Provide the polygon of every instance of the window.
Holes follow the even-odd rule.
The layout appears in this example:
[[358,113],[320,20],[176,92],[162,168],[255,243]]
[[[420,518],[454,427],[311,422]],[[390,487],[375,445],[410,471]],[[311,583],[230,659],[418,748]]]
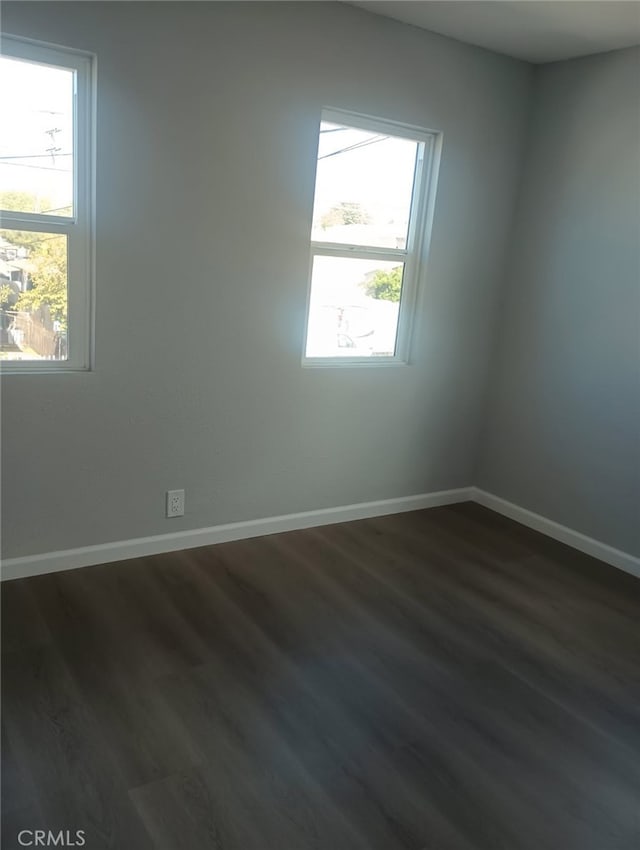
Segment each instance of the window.
[[3,37],[0,58],[0,87],[3,93],[0,132],[0,363],[3,371],[42,371],[90,368],[92,198],[92,59],[82,54]]
[[325,365],[403,363],[408,361],[410,328],[422,258],[426,253],[435,188],[435,164],[438,134],[347,113],[325,110],[321,118],[311,240],[311,264],[304,365]]

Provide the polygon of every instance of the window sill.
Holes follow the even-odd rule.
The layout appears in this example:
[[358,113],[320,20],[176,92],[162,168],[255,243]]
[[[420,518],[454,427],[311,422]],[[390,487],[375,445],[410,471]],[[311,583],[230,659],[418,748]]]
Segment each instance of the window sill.
[[22,363],[18,366],[13,366],[8,364],[0,363],[0,377],[23,375],[33,375],[70,374],[87,373],[93,371],[90,366],[64,365],[58,364],[47,366],[34,363],[34,365]]
[[345,357],[339,358],[303,358],[302,363],[302,367],[312,369],[335,368],[339,369],[352,368],[376,368],[405,367],[409,365],[408,361],[400,358],[368,357],[361,358],[353,357],[351,358]]

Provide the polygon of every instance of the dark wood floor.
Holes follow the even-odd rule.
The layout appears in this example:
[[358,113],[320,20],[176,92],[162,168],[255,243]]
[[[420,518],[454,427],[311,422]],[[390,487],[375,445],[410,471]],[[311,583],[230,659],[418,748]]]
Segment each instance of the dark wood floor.
[[10,582],[3,586],[3,849],[14,850],[19,829],[86,830],[86,850],[109,847],[121,850],[440,850],[639,850],[640,840],[640,582],[475,505],[467,504],[251,540]]

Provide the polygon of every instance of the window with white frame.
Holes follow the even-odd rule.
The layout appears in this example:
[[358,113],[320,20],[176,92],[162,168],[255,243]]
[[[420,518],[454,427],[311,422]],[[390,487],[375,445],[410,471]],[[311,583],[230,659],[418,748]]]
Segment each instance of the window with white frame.
[[41,371],[90,368],[91,285],[92,273],[92,59],[87,55],[5,36],[0,47],[0,87],[2,91],[2,120],[0,124],[0,363],[3,371]]
[[421,268],[426,252],[435,191],[435,173],[438,133],[333,110],[324,110],[321,117],[311,241],[311,264],[304,365],[408,363],[410,329]]

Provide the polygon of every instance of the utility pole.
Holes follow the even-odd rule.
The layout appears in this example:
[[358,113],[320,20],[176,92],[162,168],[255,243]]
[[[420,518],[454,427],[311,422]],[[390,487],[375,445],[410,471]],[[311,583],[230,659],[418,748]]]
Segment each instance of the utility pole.
[[52,164],[55,165],[55,155],[61,151],[60,147],[56,145],[55,134],[59,133],[61,132],[60,128],[55,127],[44,132],[50,136],[51,146],[46,149],[51,156]]

